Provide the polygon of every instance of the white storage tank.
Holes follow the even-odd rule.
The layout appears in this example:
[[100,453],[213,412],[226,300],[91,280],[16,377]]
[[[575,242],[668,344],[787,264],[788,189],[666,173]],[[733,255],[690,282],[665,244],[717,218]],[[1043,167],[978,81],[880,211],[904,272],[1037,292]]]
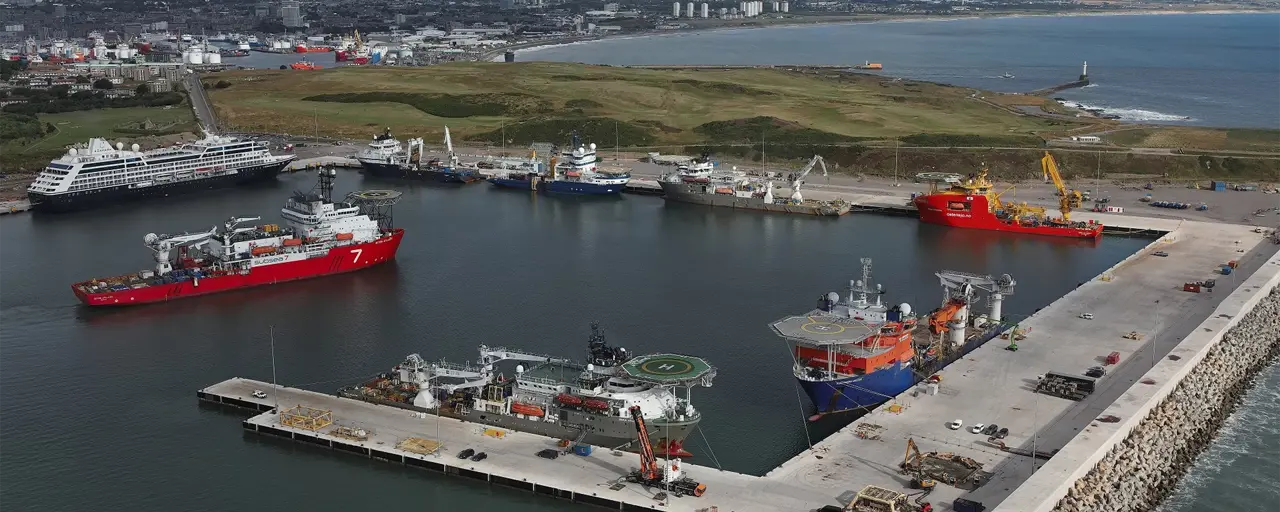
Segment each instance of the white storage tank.
[[410,47],[406,46],[402,46],[399,51],[399,58],[409,58],[413,56],[413,51]]
[[221,56],[219,52],[215,50],[212,50],[205,53],[203,57],[203,63],[213,65],[221,64]]
[[783,1],[785,2],[781,2],[781,12],[786,13],[790,12],[789,11],[789,2]]
[[679,18],[681,10],[681,5],[679,1],[673,2],[672,11],[672,17]]
[[194,64],[198,65],[203,63],[203,53],[200,48],[196,47],[192,47],[188,50],[189,52],[187,62],[189,64]]

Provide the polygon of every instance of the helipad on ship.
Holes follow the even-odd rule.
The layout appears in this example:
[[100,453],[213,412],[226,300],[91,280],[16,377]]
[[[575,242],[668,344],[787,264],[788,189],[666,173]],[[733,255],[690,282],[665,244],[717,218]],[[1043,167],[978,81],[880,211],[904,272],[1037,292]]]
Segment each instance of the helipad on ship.
[[[1280,249],[1248,226],[1093,214],[1108,223],[1168,232],[1163,237],[1018,323],[1026,335],[1014,352],[995,339],[941,371],[941,391],[935,395],[912,388],[760,477],[683,463],[683,474],[708,486],[703,497],[678,497],[620,481],[638,463],[633,454],[598,450],[586,457],[539,458],[534,453],[555,445],[557,440],[516,432],[495,439],[475,425],[313,392],[235,378],[199,391],[201,400],[245,407],[262,413],[243,422],[244,428],[338,451],[476,479],[617,510],[718,511],[807,511],[843,503],[852,494],[870,485],[907,493],[913,476],[899,471],[909,440],[923,452],[989,474],[974,491],[940,482],[926,498],[938,510],[950,510],[958,497],[982,503],[986,510],[1050,510],[1059,497],[1052,491],[1014,493],[1031,478],[1068,481],[1070,471],[1041,476],[1046,459],[1075,468],[1086,466],[1117,437],[1121,423],[1098,422],[1103,415],[1129,419],[1147,409],[1158,384],[1184,373],[1193,360],[1182,343],[1220,334],[1245,313],[1245,298],[1268,292],[1280,278]],[[784,338],[834,342],[862,339],[869,331],[859,321],[800,315],[777,321],[772,328]],[[692,381],[714,374],[715,369],[697,357],[661,354],[629,362],[623,369],[634,378],[660,382]],[[1120,359],[1087,396],[1078,401],[1036,392],[1038,376],[1051,372],[1079,373],[1115,352]],[[283,424],[271,411],[300,405],[332,413],[332,425],[310,431]],[[396,447],[410,438],[435,441],[449,455],[468,447],[487,450],[491,457],[480,462],[418,454]],[[997,424],[1010,432],[998,443],[968,430],[974,423]],[[338,427],[360,428],[372,433],[367,441],[354,442],[333,433]],[[1183,284],[1217,277],[1212,293],[1188,293]],[[1228,260],[1238,264],[1231,277],[1214,274]],[[252,398],[253,389],[268,389],[269,398]],[[952,430],[946,425],[956,419],[964,420],[964,428]]]

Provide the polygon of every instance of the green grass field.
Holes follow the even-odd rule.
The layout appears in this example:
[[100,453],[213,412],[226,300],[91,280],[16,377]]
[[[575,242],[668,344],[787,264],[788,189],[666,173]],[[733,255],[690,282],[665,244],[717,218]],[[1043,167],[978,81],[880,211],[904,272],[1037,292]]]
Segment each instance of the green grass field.
[[[219,78],[233,85],[210,93],[221,122],[238,130],[359,138],[369,137],[387,127],[400,134],[439,138],[446,123],[457,138],[500,143],[504,127],[508,142],[555,141],[576,126],[592,127],[583,137],[612,147],[617,122],[619,135],[628,134],[623,146],[647,146],[758,142],[762,135],[770,142],[851,141],[921,134],[1035,138],[1041,134],[1067,131],[1073,123],[1017,115],[970,98],[970,90],[928,83],[889,80],[878,77],[825,72],[760,69],[704,70],[654,70],[556,63],[461,63],[419,68],[351,67],[317,71],[254,71],[226,73]],[[745,133],[743,127],[763,127],[762,134]]]
[[25,167],[29,169],[41,167],[51,159],[64,152],[67,145],[86,142],[93,137],[102,137],[112,141],[126,142],[148,134],[138,132],[137,125],[149,119],[158,129],[158,133],[176,133],[196,130],[193,113],[188,105],[177,105],[170,107],[145,107],[105,109],[38,115],[41,125],[52,124],[57,131],[37,139],[22,139],[7,141],[0,145],[0,163],[7,169]]

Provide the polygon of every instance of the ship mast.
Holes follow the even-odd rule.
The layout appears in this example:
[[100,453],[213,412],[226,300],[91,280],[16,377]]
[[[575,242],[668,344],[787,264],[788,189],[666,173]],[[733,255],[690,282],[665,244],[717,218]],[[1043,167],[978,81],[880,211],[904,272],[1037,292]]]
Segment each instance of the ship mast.
[[[868,294],[875,294],[877,298],[876,305],[881,305],[880,296],[883,292],[879,285],[874,289],[871,288],[871,272],[872,258],[861,258],[860,261],[862,265],[862,279],[854,281],[850,281],[850,294],[848,300],[850,304],[865,307],[870,304],[868,298]],[[855,301],[855,294],[857,294],[857,298]]]

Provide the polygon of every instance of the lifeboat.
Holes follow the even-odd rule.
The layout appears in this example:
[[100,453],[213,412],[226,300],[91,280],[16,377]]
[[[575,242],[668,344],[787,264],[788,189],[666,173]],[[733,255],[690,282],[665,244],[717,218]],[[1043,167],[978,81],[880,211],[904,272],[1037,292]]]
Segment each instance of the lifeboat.
[[335,238],[339,241],[347,241],[353,239],[353,233],[338,233]]
[[528,416],[543,417],[544,413],[543,409],[537,406],[518,402],[514,402],[511,407],[511,412]]
[[600,410],[605,410],[609,409],[609,404],[604,401],[594,399],[590,399],[583,402],[583,406],[589,409]]
[[689,183],[709,183],[710,179],[706,177],[686,176],[682,178],[684,182]]
[[274,253],[276,249],[271,246],[265,246],[263,247],[256,247],[251,250],[251,254],[254,256],[257,256]]
[[559,394],[556,399],[559,402],[566,405],[581,405],[583,402],[582,398],[574,395],[566,394]]
[[293,238],[283,240],[283,245],[287,247],[294,246],[299,246],[303,243],[301,239]]
[[727,194],[731,195],[733,194],[733,190],[731,188],[727,187],[720,187],[715,189],[715,193],[718,194]]
[[567,171],[565,174],[570,177],[580,177],[581,175],[582,174],[576,171]]

